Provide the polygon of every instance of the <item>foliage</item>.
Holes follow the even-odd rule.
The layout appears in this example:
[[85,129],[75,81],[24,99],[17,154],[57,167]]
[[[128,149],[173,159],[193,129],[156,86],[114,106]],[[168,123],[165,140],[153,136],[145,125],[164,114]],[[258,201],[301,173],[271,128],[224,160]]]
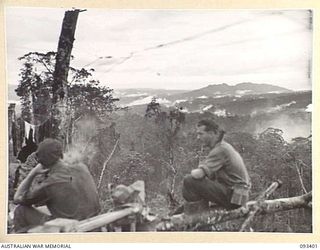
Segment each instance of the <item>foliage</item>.
[[160,112],[161,112],[161,108],[159,103],[157,101],[156,97],[153,97],[151,101],[147,106],[146,113],[145,112],[145,117],[151,118],[151,117],[155,116],[159,116]]
[[[234,134],[228,138],[242,155],[247,165],[252,182],[252,187],[251,199],[253,199],[274,180],[281,180],[283,183],[282,187],[269,198],[276,198],[297,196],[312,190],[312,186],[311,148],[311,140],[304,138],[294,139],[291,143],[285,142],[281,135],[283,131],[273,128],[269,128],[256,136],[246,133],[240,133]],[[310,214],[303,210],[295,210],[273,215],[257,217],[252,227],[257,231],[306,232],[310,232]],[[306,189],[304,192],[303,185]]]
[[161,107],[159,103],[158,104],[155,97],[153,97],[152,100],[147,106],[145,117],[150,118],[154,117],[155,118],[155,122],[165,130],[167,138],[169,139],[173,137],[177,134],[181,127],[181,126],[185,121],[185,114],[182,112],[183,108],[181,107],[174,107],[173,109],[169,110],[169,113],[164,111],[161,111]]
[[[53,77],[56,53],[54,52],[43,53],[35,52],[31,52],[19,58],[23,62],[23,66],[20,71],[20,81],[16,91],[21,100],[22,106],[22,114],[25,120],[35,123],[36,122],[41,124],[51,117],[56,115],[55,110],[55,105],[51,102],[53,95],[53,88],[54,82]],[[116,108],[115,103],[118,99],[113,98],[112,93],[113,90],[106,87],[100,86],[100,81],[93,79],[93,69],[88,70],[83,68],[79,69],[69,67],[69,77],[67,85],[67,93],[66,100],[68,112],[74,120],[86,113],[94,113],[100,117],[104,117]],[[39,119],[35,121],[34,115]]]
[[129,185],[139,180],[143,180],[147,188],[152,184],[149,180],[154,171],[153,166],[150,166],[146,160],[145,155],[139,153],[134,151],[122,151],[120,156],[117,161],[113,161],[111,165],[108,173],[110,182],[116,185],[122,184]]
[[[85,149],[86,163],[89,167],[90,171],[94,178],[97,185],[99,180],[102,173],[102,169],[105,163],[112,151],[112,150],[120,136],[115,130],[113,123],[109,126],[104,126],[98,129],[94,135],[87,141],[87,145],[88,145]],[[106,174],[106,180],[109,180],[109,169],[107,169]],[[116,149],[114,154],[117,155],[120,150],[119,145]]]
[[50,93],[52,88],[53,76],[53,72],[54,68],[51,62],[54,58],[54,52],[49,52],[45,54],[35,52],[33,53],[29,53],[18,59],[23,61],[23,67],[20,71],[20,75],[21,79],[18,86],[16,90],[17,95],[20,97],[22,106],[22,117],[26,120],[31,121],[31,116],[33,109],[37,110],[36,107],[42,106],[44,113],[49,112],[50,107]]
[[72,84],[68,89],[68,103],[71,109],[75,111],[75,118],[79,117],[85,113],[93,113],[100,117],[104,118],[108,114],[116,108],[114,104],[118,99],[113,98],[112,94],[112,90],[106,87],[100,86],[98,81],[91,80],[87,83],[76,84]]
[[157,125],[157,129],[158,139],[161,143],[164,148],[165,155],[163,159],[163,164],[160,164],[166,169],[165,173],[166,177],[164,185],[166,186],[169,201],[169,205],[174,206],[178,204],[175,197],[175,193],[177,172],[177,165],[178,165],[176,157],[177,138],[178,133],[180,130],[182,125],[185,121],[185,114],[182,112],[183,108],[179,107],[175,107],[168,112],[162,111],[160,104],[156,102],[156,98],[153,98],[150,104],[147,105],[145,117],[149,118],[149,119],[154,117],[154,120]]

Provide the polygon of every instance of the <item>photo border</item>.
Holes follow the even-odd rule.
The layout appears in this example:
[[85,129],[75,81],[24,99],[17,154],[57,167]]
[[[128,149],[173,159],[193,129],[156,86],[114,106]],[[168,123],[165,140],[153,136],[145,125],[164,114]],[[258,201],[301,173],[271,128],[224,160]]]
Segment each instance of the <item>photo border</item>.
[[319,207],[318,202],[320,198],[318,192],[314,192],[320,188],[319,182],[320,172],[315,170],[320,157],[319,146],[319,137],[317,129],[320,127],[318,115],[314,111],[312,114],[312,147],[313,205],[313,233],[291,233],[223,232],[152,232],[117,233],[109,232],[105,233],[41,234],[33,234],[13,235],[7,234],[7,223],[6,223],[8,175],[7,162],[7,95],[6,66],[5,21],[5,7],[41,7],[70,8],[74,7],[82,9],[91,8],[120,9],[190,9],[194,10],[207,9],[215,10],[270,9],[309,9],[313,10],[313,52],[312,105],[313,111],[319,110],[319,86],[317,86],[319,77],[319,63],[320,55],[319,51],[320,41],[320,17],[319,13],[320,9],[320,0],[278,0],[274,1],[252,0],[234,0],[230,1],[213,0],[209,1],[199,0],[127,0],[122,1],[112,0],[107,1],[101,0],[82,1],[77,0],[2,0],[0,4],[0,41],[1,45],[0,60],[0,96],[1,100],[0,113],[3,118],[1,127],[0,160],[1,162],[0,175],[2,186],[0,194],[1,203],[0,214],[0,242],[4,242],[11,243],[15,242],[32,243],[39,242],[44,243],[48,242],[65,243],[107,243],[150,242],[167,242],[220,243],[320,243],[319,218]]

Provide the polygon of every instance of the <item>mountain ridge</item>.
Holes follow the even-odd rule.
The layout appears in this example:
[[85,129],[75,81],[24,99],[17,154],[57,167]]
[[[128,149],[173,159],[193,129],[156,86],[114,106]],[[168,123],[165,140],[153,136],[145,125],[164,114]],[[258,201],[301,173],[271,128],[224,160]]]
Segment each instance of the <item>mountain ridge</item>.
[[211,84],[205,87],[187,92],[171,96],[177,98],[182,99],[187,98],[208,97],[218,97],[230,95],[231,96],[240,96],[248,94],[258,94],[273,93],[271,92],[278,93],[293,92],[293,91],[285,88],[270,84],[262,84],[247,82],[243,82],[235,85],[229,85],[225,83],[219,84]]

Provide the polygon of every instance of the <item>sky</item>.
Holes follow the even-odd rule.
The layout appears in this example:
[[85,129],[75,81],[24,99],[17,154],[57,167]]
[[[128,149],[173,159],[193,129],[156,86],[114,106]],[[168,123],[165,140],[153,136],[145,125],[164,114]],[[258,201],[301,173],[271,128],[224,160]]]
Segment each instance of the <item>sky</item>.
[[[312,66],[312,27],[311,22],[312,14],[307,10],[170,10],[122,10],[89,9],[79,14],[72,53],[74,57],[71,65],[75,67],[95,68],[95,77],[104,85],[114,89],[129,88],[196,89],[212,84],[226,83],[232,85],[243,82],[264,83],[276,85],[294,90],[310,90],[312,86],[310,70]],[[5,10],[6,26],[7,78],[9,84],[19,84],[19,71],[22,65],[18,58],[31,51],[43,52],[56,51],[65,10],[61,8],[33,8],[7,7]]]

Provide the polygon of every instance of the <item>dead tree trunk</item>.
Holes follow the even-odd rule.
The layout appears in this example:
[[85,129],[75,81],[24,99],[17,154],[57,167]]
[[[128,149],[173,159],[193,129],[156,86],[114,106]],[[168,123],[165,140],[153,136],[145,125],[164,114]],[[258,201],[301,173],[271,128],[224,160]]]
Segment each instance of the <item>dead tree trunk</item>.
[[62,25],[57,52],[56,59],[55,69],[54,73],[53,96],[53,102],[56,103],[60,100],[64,99],[64,97],[67,93],[66,92],[66,88],[69,68],[72,48],[73,48],[74,37],[79,11],[80,10],[74,10],[72,11],[66,11],[65,14]]
[[52,127],[52,134],[55,138],[60,134],[59,131],[62,126],[60,125],[65,122],[66,116],[65,112],[66,108],[66,102],[64,99],[67,94],[67,83],[70,61],[73,45],[78,15],[82,11],[78,10],[66,11],[63,21],[58,46],[56,58],[55,69],[53,76],[54,80],[52,88],[53,92],[53,100],[54,110],[53,110],[55,118]]
[[256,209],[257,203],[259,206],[259,210],[255,213],[258,215],[269,214],[293,209],[304,208],[310,208],[309,203],[312,199],[312,194],[310,191],[309,193],[301,196],[271,200],[266,200],[262,202],[252,201],[247,203],[247,207],[242,207],[238,209],[229,211],[225,210],[211,210],[195,214],[188,215],[184,214],[175,215],[157,224],[157,231],[166,231],[170,230],[175,231],[180,231],[188,227],[192,227],[196,225],[215,225],[222,222],[238,219],[247,216],[251,211]]

